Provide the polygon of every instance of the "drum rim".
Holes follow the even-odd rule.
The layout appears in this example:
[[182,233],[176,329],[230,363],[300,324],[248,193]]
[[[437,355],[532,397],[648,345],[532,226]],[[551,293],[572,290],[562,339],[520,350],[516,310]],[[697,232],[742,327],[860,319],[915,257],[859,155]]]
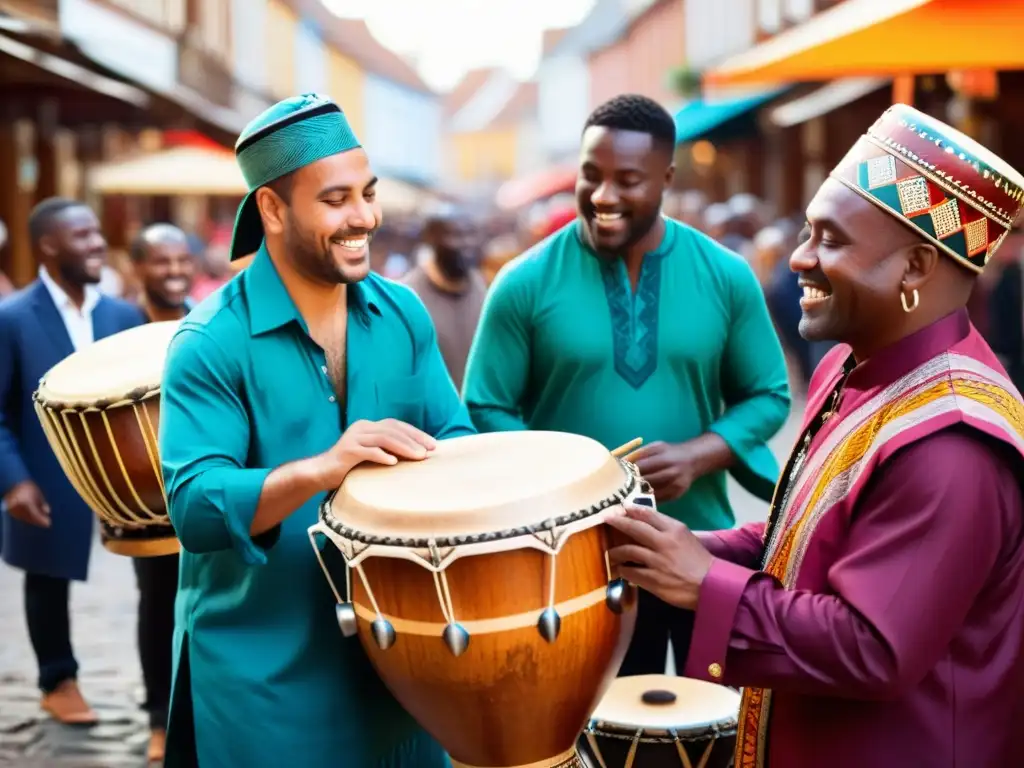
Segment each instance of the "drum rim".
[[155,387],[138,387],[118,397],[109,397],[89,402],[81,400],[50,398],[43,394],[46,383],[46,377],[42,378],[38,387],[33,394],[32,399],[42,407],[48,410],[74,414],[92,412],[101,412],[128,405],[139,405],[155,397],[159,396],[161,389],[159,385]]
[[680,725],[674,728],[649,728],[640,724],[631,725],[617,722],[593,720],[586,726],[585,733],[613,739],[630,741],[637,740],[642,743],[673,743],[677,741],[692,742],[704,740],[709,736],[717,738],[726,738],[736,735],[738,726],[738,718],[730,718],[713,723],[705,724],[698,727]]
[[635,466],[621,458],[615,457],[625,473],[625,481],[614,493],[585,508],[529,525],[493,532],[433,538],[408,538],[368,534],[343,524],[336,519],[331,512],[332,504],[341,487],[331,492],[320,505],[319,514],[320,521],[341,538],[365,545],[411,549],[459,547],[488,542],[505,540],[546,533],[554,529],[589,518],[621,503],[630,496],[640,481]]
[[[86,348],[74,352],[48,368],[40,378],[32,397],[33,402],[46,409],[66,413],[102,412],[117,407],[138,405],[160,394],[162,373],[166,366],[166,356],[174,339],[182,327],[183,320],[163,320],[145,323],[126,328],[97,340]],[[151,372],[155,375],[147,381],[125,381],[123,390],[110,389],[97,394],[60,393],[49,391],[49,383],[57,371],[63,372],[72,360],[92,357],[96,350],[103,348],[104,353],[115,349],[130,336],[148,349],[157,348],[163,359],[158,369]],[[135,348],[131,346],[127,352],[122,351],[116,356],[118,360],[125,359]]]

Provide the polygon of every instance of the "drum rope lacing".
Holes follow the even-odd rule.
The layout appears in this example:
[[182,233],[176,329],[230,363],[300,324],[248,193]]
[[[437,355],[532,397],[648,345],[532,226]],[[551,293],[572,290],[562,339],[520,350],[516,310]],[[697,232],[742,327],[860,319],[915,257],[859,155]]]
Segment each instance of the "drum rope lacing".
[[[157,389],[147,391],[145,395],[120,400],[104,407],[96,406],[81,407],[51,406],[44,402],[37,391],[33,398],[34,406],[48,440],[63,470],[76,491],[100,518],[117,527],[143,527],[154,524],[167,525],[166,515],[156,513],[143,502],[130,478],[129,473],[117,444],[107,412],[111,408],[131,405],[146,453],[166,505],[166,493],[159,458],[157,431],[146,405],[146,400],[160,394]],[[126,501],[118,494],[104,465],[87,420],[88,413],[99,413],[107,440],[123,481],[137,508],[133,509],[130,500]],[[77,414],[88,450],[83,450],[71,420]],[[90,462],[98,474],[103,487],[89,473]],[[92,462],[87,461],[87,453],[91,455]]]
[[733,736],[736,732],[736,722],[718,723],[709,726],[712,736],[698,762],[694,764],[685,748],[684,743],[704,741],[707,737],[706,733],[690,736],[682,736],[674,729],[667,729],[668,736],[659,736],[645,735],[645,730],[639,727],[633,735],[598,730],[597,721],[591,720],[585,731],[588,743],[601,768],[608,768],[596,737],[598,731],[603,738],[631,741],[631,744],[623,768],[632,768],[640,743],[674,744],[678,752],[683,768],[706,768],[718,739],[724,736]]
[[[352,593],[351,570],[356,569],[376,617],[371,623],[371,632],[380,649],[385,650],[393,644],[396,636],[394,628],[382,613],[361,564],[353,560],[372,546],[391,546],[409,549],[427,549],[429,560],[421,558],[418,562],[432,572],[441,612],[446,624],[442,637],[453,654],[459,656],[469,644],[469,632],[457,621],[446,570],[457,547],[529,535],[540,541],[550,558],[548,598],[547,605],[538,618],[537,629],[547,642],[554,642],[560,632],[561,620],[556,607],[557,557],[566,538],[566,526],[600,513],[624,501],[639,487],[646,490],[637,465],[620,458],[616,458],[625,471],[626,481],[614,494],[584,509],[527,526],[492,533],[431,539],[408,539],[367,535],[339,523],[329,511],[337,490],[331,493],[320,507],[320,520],[347,542],[348,548],[339,547],[346,560],[345,577],[345,596],[343,600],[326,565],[313,528],[307,533],[322,571],[337,601],[338,620],[345,636],[355,635],[357,625]],[[605,562],[609,588],[608,605],[615,612],[621,609],[617,604],[621,598],[621,584],[612,600],[612,586],[621,580],[612,581],[611,567],[606,551]],[[357,542],[365,546],[355,553]]]

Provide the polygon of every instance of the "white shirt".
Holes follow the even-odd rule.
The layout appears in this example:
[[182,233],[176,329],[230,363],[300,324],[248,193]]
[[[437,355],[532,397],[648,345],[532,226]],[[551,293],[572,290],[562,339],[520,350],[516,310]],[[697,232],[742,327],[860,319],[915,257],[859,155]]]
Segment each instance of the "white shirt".
[[94,337],[92,318],[93,310],[102,296],[94,285],[86,285],[84,289],[84,299],[81,308],[77,307],[68,295],[53,279],[44,267],[40,267],[39,277],[49,293],[60,314],[75,351],[77,351],[93,343]]

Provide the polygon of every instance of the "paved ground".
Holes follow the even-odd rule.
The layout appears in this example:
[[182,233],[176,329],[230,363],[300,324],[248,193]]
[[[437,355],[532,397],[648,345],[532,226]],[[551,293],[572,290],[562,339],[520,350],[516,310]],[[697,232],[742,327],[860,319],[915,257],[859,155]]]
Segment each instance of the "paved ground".
[[[148,736],[144,715],[137,709],[142,697],[141,678],[135,640],[136,587],[131,561],[108,553],[96,543],[90,581],[73,587],[73,639],[82,668],[80,678],[84,693],[103,718],[100,725],[91,729],[64,728],[48,721],[39,710],[34,663],[23,625],[21,575],[0,563],[0,765],[21,768],[139,768],[145,765],[144,752]],[[763,519],[768,505],[750,496],[734,483],[730,487],[740,522]],[[784,457],[794,439],[797,426],[794,416],[772,443],[778,456]],[[794,413],[800,413],[801,404],[794,404]]]

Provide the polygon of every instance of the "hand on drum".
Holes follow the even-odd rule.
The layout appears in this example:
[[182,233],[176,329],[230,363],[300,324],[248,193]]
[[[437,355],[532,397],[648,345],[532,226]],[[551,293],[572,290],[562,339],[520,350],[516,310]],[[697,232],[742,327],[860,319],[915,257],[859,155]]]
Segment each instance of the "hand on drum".
[[11,517],[27,524],[43,528],[49,528],[51,524],[50,509],[41,491],[35,483],[30,480],[26,480],[13,486],[3,498],[4,505]]
[[687,443],[673,444],[659,441],[650,443],[632,452],[626,457],[628,461],[635,463],[642,476],[652,487],[657,501],[662,503],[676,500],[686,493],[698,475],[696,468],[696,459]]
[[610,517],[606,523],[627,537],[631,541],[609,549],[609,557],[623,578],[674,606],[691,610],[696,608],[701,584],[711,565],[713,557],[687,526],[648,507],[626,503],[624,514]]
[[394,465],[401,459],[418,461],[427,458],[436,445],[434,438],[409,424],[393,419],[386,419],[379,421],[361,420],[353,423],[334,446],[321,456],[323,463],[324,487],[337,487],[354,467],[364,462],[370,462],[387,465]]

